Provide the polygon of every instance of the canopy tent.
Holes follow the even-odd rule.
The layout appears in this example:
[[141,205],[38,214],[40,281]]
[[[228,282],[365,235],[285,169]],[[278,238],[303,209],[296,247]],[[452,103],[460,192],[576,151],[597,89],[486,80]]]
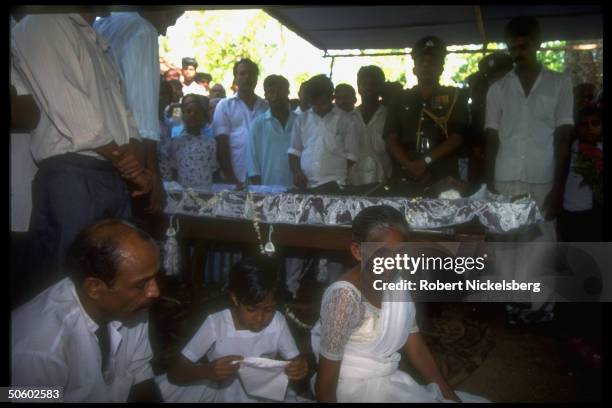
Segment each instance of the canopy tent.
[[542,31],[543,41],[558,40],[584,40],[599,39],[603,37],[603,13],[601,5],[521,5],[430,5],[384,6],[269,6],[264,8],[266,12],[321,50],[363,49],[385,49],[410,47],[420,38],[427,35],[436,35],[441,38],[449,45],[479,44],[486,42],[504,42],[504,26],[512,17],[523,15],[533,16],[539,19]]

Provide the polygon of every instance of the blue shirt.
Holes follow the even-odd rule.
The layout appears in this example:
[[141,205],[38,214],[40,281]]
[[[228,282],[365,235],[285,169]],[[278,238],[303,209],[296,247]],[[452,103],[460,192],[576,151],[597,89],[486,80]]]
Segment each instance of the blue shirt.
[[293,179],[289,164],[288,156],[287,152],[290,146],[292,128],[298,115],[289,110],[289,116],[285,127],[273,116],[269,108],[264,114],[256,118],[251,126],[249,137],[248,173],[249,177],[260,176],[262,185],[279,185],[289,187],[293,187]]

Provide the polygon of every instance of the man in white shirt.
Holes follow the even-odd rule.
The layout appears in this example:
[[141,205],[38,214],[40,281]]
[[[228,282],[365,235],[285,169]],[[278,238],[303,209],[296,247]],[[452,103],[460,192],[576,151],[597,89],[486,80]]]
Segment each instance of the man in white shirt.
[[568,167],[570,134],[573,123],[573,91],[569,76],[551,71],[537,61],[537,51],[540,45],[539,27],[536,19],[523,17],[512,20],[506,28],[508,47],[516,65],[515,69],[491,86],[487,95],[486,118],[488,179],[490,188],[495,187],[499,192],[510,195],[529,193],[533,195],[540,208],[544,210],[547,221],[554,220],[560,209]]
[[165,34],[168,27],[175,23],[181,12],[165,10],[156,11],[128,12],[113,13],[109,16],[98,19],[94,24],[94,28],[110,45],[113,60],[120,70],[126,105],[131,111],[137,123],[139,133],[145,148],[145,167],[150,170],[155,179],[148,200],[147,212],[158,213],[162,209],[165,196],[159,170],[157,151],[157,144],[160,139],[160,131],[158,114],[159,106],[159,51],[158,39],[159,33]]
[[103,217],[127,217],[131,214],[127,180],[133,190],[132,197],[150,192],[152,179],[150,172],[144,168],[143,150],[134,120],[124,101],[119,80],[120,76],[108,53],[109,45],[91,28],[95,15],[88,13],[76,14],[48,14],[30,15],[21,20],[12,30],[11,56],[13,62],[41,113],[37,128],[32,132],[30,149],[39,169],[32,186],[33,207],[30,228],[30,253],[32,286],[44,287],[59,279],[64,252],[77,233],[92,222]]
[[159,268],[159,251],[151,236],[123,220],[107,219],[98,222],[80,232],[70,248],[66,268],[69,276],[45,290],[33,300],[11,312],[11,387],[62,387],[64,402],[92,402],[161,401],[159,390],[154,382],[151,365],[152,351],[149,343],[147,309],[159,295],[156,279]]
[[[570,146],[570,134],[573,123],[573,94],[570,76],[550,71],[537,61],[537,51],[540,46],[540,33],[538,21],[530,17],[519,17],[510,21],[506,27],[506,39],[510,53],[515,63],[515,68],[488,88],[485,125],[486,139],[486,175],[489,188],[509,197],[525,194],[530,194],[544,214],[546,221],[539,226],[539,236],[534,240],[547,242],[556,241],[555,220],[561,209],[563,193],[568,170]],[[515,270],[512,274],[523,273],[536,263],[535,254],[521,252],[531,250],[523,246],[510,255],[513,260],[528,262],[512,268],[509,261],[502,265]],[[540,306],[533,303],[532,312]],[[516,276],[520,279],[528,276]]]
[[198,64],[195,58],[190,57],[186,57],[182,59],[183,89],[183,95],[192,94],[197,94],[205,96],[205,89],[195,81],[197,73]]
[[333,104],[333,97],[334,87],[332,81],[324,75],[317,75],[308,81],[307,93],[313,108],[298,116],[293,128],[290,147],[288,151],[290,164],[294,179],[294,184],[300,188],[315,187],[330,182],[335,182],[341,185],[346,185],[349,171],[352,165],[357,161],[359,142],[359,131],[355,120],[348,114]]
[[217,150],[219,162],[225,181],[231,184],[245,183],[247,177],[249,132],[254,119],[267,111],[269,107],[268,103],[254,92],[257,82],[259,71],[258,66],[252,61],[248,59],[242,59],[234,65],[233,72],[238,89],[237,94],[222,100],[216,105],[213,121],[213,132],[218,144]]
[[391,174],[392,163],[388,153],[383,135],[384,126],[387,115],[387,108],[381,105],[380,98],[384,90],[385,76],[381,68],[377,66],[371,65],[360,68],[357,75],[357,84],[362,103],[353,111],[353,115],[361,130],[360,135],[359,158],[356,164],[352,169],[349,177],[350,185],[359,185],[384,182]]

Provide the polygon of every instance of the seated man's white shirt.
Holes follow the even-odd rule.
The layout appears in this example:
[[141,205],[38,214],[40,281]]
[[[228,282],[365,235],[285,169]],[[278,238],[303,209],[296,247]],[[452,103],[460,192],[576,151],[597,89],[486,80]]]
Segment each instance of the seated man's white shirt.
[[359,157],[356,163],[352,168],[349,177],[349,181],[351,185],[360,185],[379,182],[383,182],[386,178],[390,177],[392,164],[386,149],[386,145],[382,135],[385,122],[387,115],[387,108],[381,105],[380,106],[368,123],[366,124],[361,113],[361,107],[357,107],[351,114],[355,119],[360,130],[360,134]]
[[322,118],[311,109],[298,116],[291,135],[291,145],[287,153],[300,157],[301,168],[308,180],[308,187],[315,187],[319,185],[334,181],[342,185],[347,185],[347,159],[356,162],[359,154],[359,136],[360,132],[357,123],[351,116],[334,105],[331,111]]
[[[244,357],[264,357],[274,359],[278,353],[282,359],[287,360],[293,359],[299,355],[299,351],[291,334],[284,316],[276,312],[270,324],[264,329],[257,333],[246,330],[237,330],[234,325],[230,309],[226,309],[209,316],[182,351],[183,355],[192,362],[198,362],[202,357],[206,356],[210,362],[222,357],[230,355],[240,355]],[[217,390],[216,402],[253,402],[258,400],[249,396],[243,388],[238,377],[232,377],[225,380],[210,384]]]
[[251,125],[255,118],[265,113],[269,107],[267,102],[263,99],[257,96],[253,110],[250,110],[238,95],[239,94],[223,99],[216,106],[212,125],[213,127],[213,133],[215,137],[224,134],[229,136],[229,142],[231,153],[231,163],[233,171],[237,179],[241,182],[246,181],[248,166],[248,153],[249,133]]
[[496,160],[495,173],[495,180],[504,182],[517,181],[538,184],[553,182],[555,165],[554,154],[554,133],[556,128],[565,125],[573,125],[573,105],[574,101],[571,80],[568,75],[557,73],[543,67],[528,96],[526,98],[519,78],[513,70],[492,85],[489,89],[487,99],[485,129],[489,128],[499,132],[499,147]]
[[83,309],[71,280],[67,277],[40,294],[30,302],[11,313],[11,387],[63,387],[64,402],[126,402],[132,386],[154,377],[150,363],[152,355],[148,334],[148,323],[145,311],[139,315],[130,327],[117,321],[109,322],[110,350],[107,372],[103,374],[101,366],[102,358],[96,334],[98,326]]
[[38,14],[25,16],[12,30],[11,57],[35,99],[41,112],[41,118],[37,129],[31,133],[32,139],[31,151],[36,162],[54,156],[70,152],[100,157],[93,149],[115,141],[119,146],[128,143],[130,138],[139,139],[138,129],[131,112],[127,109],[121,90],[120,75],[109,54],[109,46],[79,14]]
[[109,17],[101,18],[94,23],[94,29],[110,44],[112,57],[120,71],[126,104],[130,109],[138,126],[139,133],[141,137],[156,141],[160,141],[160,133],[158,113],[160,80],[159,79],[159,56],[158,33],[154,26],[136,12],[113,12]]

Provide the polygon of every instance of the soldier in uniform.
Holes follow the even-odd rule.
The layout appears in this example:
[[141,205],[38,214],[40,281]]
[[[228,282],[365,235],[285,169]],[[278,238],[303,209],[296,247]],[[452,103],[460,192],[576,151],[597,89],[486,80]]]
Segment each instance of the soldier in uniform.
[[412,49],[412,56],[415,63],[414,72],[418,79],[418,85],[406,91],[389,110],[384,132],[387,148],[393,160],[392,191],[404,195],[419,195],[427,193],[427,189],[443,179],[450,177],[458,179],[458,163],[457,152],[463,143],[469,119],[467,107],[467,95],[458,88],[439,86],[439,78],[443,71],[447,45],[440,39],[430,35],[419,40]]

